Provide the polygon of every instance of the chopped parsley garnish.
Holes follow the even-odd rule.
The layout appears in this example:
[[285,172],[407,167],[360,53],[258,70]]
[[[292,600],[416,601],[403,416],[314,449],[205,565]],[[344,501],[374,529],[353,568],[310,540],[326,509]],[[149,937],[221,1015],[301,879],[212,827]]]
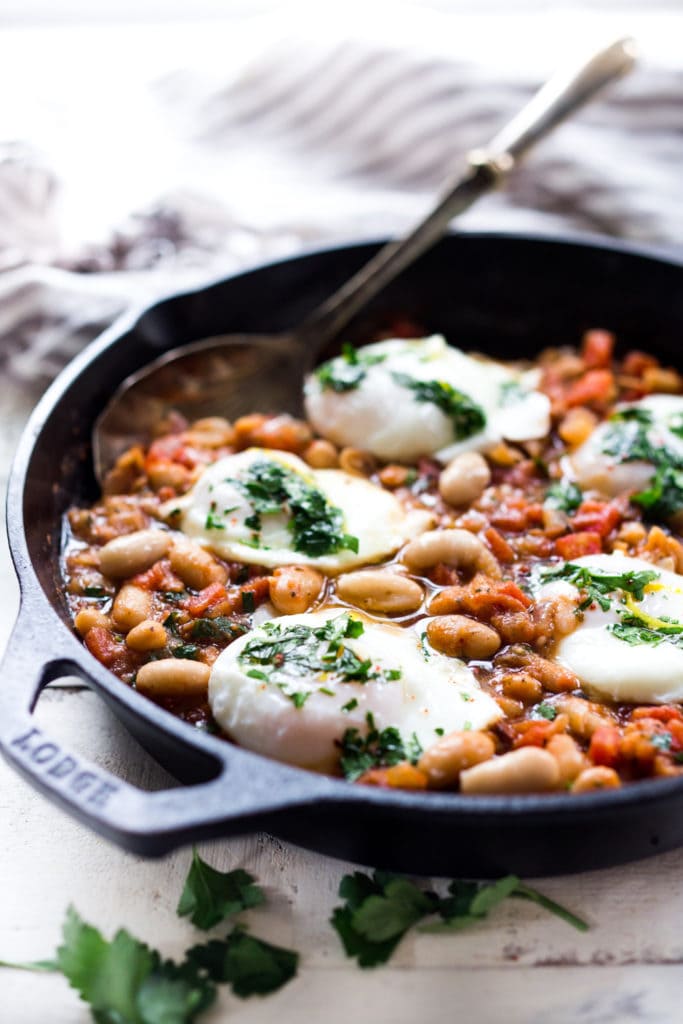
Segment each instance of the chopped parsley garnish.
[[250,630],[248,623],[244,619],[224,616],[218,616],[214,618],[200,618],[193,621],[190,627],[189,636],[194,640],[207,640],[221,643],[235,639]]
[[542,582],[565,580],[587,595],[577,608],[577,613],[582,613],[595,602],[606,612],[611,605],[608,595],[616,591],[623,591],[633,595],[636,600],[641,601],[644,595],[644,589],[649,583],[658,578],[658,573],[650,570],[630,571],[622,573],[609,573],[568,562],[558,568],[547,570],[541,573]]
[[367,368],[385,360],[385,355],[360,351],[350,344],[346,343],[342,346],[342,355],[323,364],[316,372],[317,379],[324,390],[331,390],[337,393],[343,393],[357,388],[366,376]]
[[552,705],[543,701],[535,707],[533,713],[533,717],[542,718],[549,721],[553,721],[557,715],[557,709]]
[[245,613],[253,613],[255,609],[255,595],[253,591],[243,590],[241,594],[242,611]]
[[342,706],[341,710],[348,713],[355,709],[358,705],[359,701],[355,698],[353,698]]
[[197,660],[199,653],[199,647],[194,644],[182,644],[172,649],[172,655],[176,658],[191,660]]
[[433,404],[451,419],[455,440],[461,440],[472,436],[483,430],[486,424],[486,416],[483,409],[471,400],[469,396],[455,388],[447,382],[438,380],[426,381],[415,379],[406,374],[394,372],[392,376],[396,383],[413,391],[416,401]]
[[101,599],[107,597],[106,591],[103,587],[99,586],[85,586],[83,593],[85,597]]
[[286,688],[303,676],[322,675],[325,682],[333,676],[343,683],[351,682],[364,683],[374,679],[395,680],[401,677],[400,669],[381,669],[369,659],[360,659],[343,641],[359,637],[364,631],[363,624],[348,613],[344,613],[316,627],[303,624],[286,625],[281,623],[265,622],[262,628],[262,634],[251,639],[238,656],[249,677],[261,679],[278,686],[299,707],[303,705],[304,697],[300,704],[296,703],[297,693],[292,693]]
[[[603,442],[602,451],[620,462],[642,461],[653,464],[654,472],[646,488],[631,496],[631,500],[642,507],[653,517],[668,518],[683,507],[683,458],[663,445],[651,443],[648,432],[654,424],[652,414],[649,410],[633,407],[616,412],[609,418],[610,427]],[[678,436],[683,436],[683,426],[679,413],[669,420],[668,429]]]
[[344,876],[340,882],[339,895],[345,902],[334,910],[331,923],[339,935],[346,954],[364,968],[375,967],[388,961],[406,933],[426,918],[437,918],[433,922],[422,926],[420,930],[427,932],[449,932],[458,931],[483,919],[504,900],[509,897],[532,901],[581,931],[586,931],[589,925],[571,912],[520,881],[519,877],[511,875],[489,884],[455,880],[450,883],[447,895],[443,897],[432,891],[423,889],[407,878],[376,870],[372,876],[359,872]]
[[216,502],[212,502],[205,522],[205,530],[214,529],[223,530],[225,529],[225,525],[218,517],[216,513]]
[[370,713],[367,717],[368,730],[364,738],[356,727],[347,729],[342,737],[341,744],[340,767],[347,780],[354,781],[371,768],[392,766],[407,760],[416,764],[423,750],[415,734],[406,742],[396,727],[388,727],[380,731],[375,725],[373,717]]
[[440,737],[443,737],[445,732],[444,728],[440,727],[436,727],[434,730],[435,734]]
[[583,498],[581,489],[574,483],[564,478],[550,485],[546,492],[544,503],[546,507],[555,509],[566,512],[572,512],[576,510],[582,502]]
[[301,691],[297,692],[285,694],[292,702],[297,710],[303,707],[306,701],[311,695],[311,691]]
[[500,386],[499,391],[499,404],[504,407],[516,404],[522,401],[528,394],[519,381],[513,380],[504,381]]
[[329,504],[324,494],[306,482],[296,473],[286,467],[261,458],[250,465],[244,479],[228,481],[243,491],[253,507],[253,514],[243,520],[246,526],[259,535],[262,528],[262,516],[284,513],[290,517],[287,526],[293,537],[293,549],[313,557],[317,557],[346,549],[357,553],[359,546],[358,538],[342,532],[343,515],[340,509]]
[[673,622],[669,623],[662,619],[656,628],[649,626],[635,615],[625,616],[620,623],[608,625],[607,629],[617,638],[633,646],[643,645],[658,646],[664,642],[669,642],[683,647],[683,624]]

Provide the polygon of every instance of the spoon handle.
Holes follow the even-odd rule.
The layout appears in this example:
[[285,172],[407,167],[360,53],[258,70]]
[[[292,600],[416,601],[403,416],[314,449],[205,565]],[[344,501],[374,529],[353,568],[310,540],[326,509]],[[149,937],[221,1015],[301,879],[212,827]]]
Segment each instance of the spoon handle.
[[335,293],[308,316],[297,333],[305,344],[310,361],[371,299],[437,241],[446,231],[453,218],[467,209],[481,196],[501,183],[512,169],[534,144],[543,138],[567,117],[589,101],[608,84],[629,72],[635,63],[635,44],[631,38],[623,38],[598,51],[588,60],[570,70],[557,72],[484,148],[471,151],[466,158],[466,168],[448,189],[431,212],[404,238],[387,244]]

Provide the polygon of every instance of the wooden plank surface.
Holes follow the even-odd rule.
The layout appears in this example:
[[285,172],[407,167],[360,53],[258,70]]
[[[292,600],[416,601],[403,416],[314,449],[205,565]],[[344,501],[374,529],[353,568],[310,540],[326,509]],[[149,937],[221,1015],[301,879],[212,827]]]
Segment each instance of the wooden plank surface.
[[[268,892],[268,904],[248,915],[254,934],[300,950],[303,960],[298,978],[275,996],[241,1002],[223,991],[218,1006],[204,1019],[210,1024],[228,1019],[249,1024],[296,1024],[301,1020],[345,1024],[351,1019],[384,1022],[459,1020],[480,1024],[622,1024],[639,1021],[667,1024],[681,1019],[679,990],[683,977],[683,892],[680,885],[683,850],[617,869],[539,882],[539,888],[589,920],[592,929],[584,936],[529,904],[511,901],[473,929],[451,936],[416,935],[406,938],[388,967],[362,972],[345,959],[328,921],[340,878],[351,866],[304,851],[263,835],[202,845],[202,854],[223,869],[240,865],[255,873]],[[175,906],[190,859],[186,849],[158,861],[144,861],[115,848],[62,814],[0,761],[0,959],[22,960],[47,957],[55,950],[66,906],[71,904],[108,935],[121,925],[167,954],[178,957],[198,938],[191,926],[175,917]],[[143,788],[160,788],[172,783],[93,695],[79,687],[48,688],[35,713],[51,731],[121,777]],[[0,976],[0,1021],[16,1024],[85,1024],[90,1014],[61,978],[4,970]],[[18,601],[5,541],[0,548],[0,645],[5,642]],[[21,396],[6,392],[0,399],[0,420],[7,424],[0,448],[0,465],[4,470],[27,404]]]

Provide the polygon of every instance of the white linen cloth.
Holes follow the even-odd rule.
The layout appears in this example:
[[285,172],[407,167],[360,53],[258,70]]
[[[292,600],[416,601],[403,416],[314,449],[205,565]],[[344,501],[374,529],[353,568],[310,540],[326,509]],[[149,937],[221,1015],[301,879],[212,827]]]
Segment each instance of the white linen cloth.
[[486,199],[462,219],[462,227],[494,229],[579,229],[671,245],[683,240],[681,96],[683,77],[676,41],[683,38],[683,13],[663,3],[643,9],[604,3],[593,9],[501,6],[484,13],[370,1],[361,5],[286,4],[267,14],[189,23],[4,28],[0,83],[7,102],[0,113],[0,370],[37,392],[75,352],[128,306],[312,244],[392,234],[405,229],[425,212],[464,151],[485,142],[561,62],[611,37],[630,32],[639,38],[643,56],[636,72],[556,132],[511,179],[506,190]]

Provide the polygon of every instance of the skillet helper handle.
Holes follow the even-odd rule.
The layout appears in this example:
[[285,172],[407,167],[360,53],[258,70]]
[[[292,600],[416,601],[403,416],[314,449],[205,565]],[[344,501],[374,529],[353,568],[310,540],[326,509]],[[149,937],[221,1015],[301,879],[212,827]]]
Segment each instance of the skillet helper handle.
[[339,289],[308,316],[298,331],[305,342],[305,355],[312,365],[317,354],[385,287],[443,236],[454,218],[465,211],[479,198],[499,185],[531,147],[608,85],[628,73],[634,65],[636,48],[633,39],[623,38],[600,50],[574,68],[556,73],[505,127],[484,148],[473,150],[467,155],[465,169],[458,174],[434,209],[403,238],[387,244]]
[[[153,792],[142,791],[74,751],[33,718],[32,712],[45,685],[64,676],[77,676],[86,683],[92,682],[82,664],[84,653],[75,637],[66,633],[64,625],[48,615],[33,614],[22,608],[0,667],[0,750],[8,761],[38,789],[80,821],[127,850],[150,856],[160,855],[188,842],[219,835],[234,835],[264,828],[269,816],[299,801],[291,799],[285,782],[269,762],[260,763],[256,772],[250,756],[226,744],[225,754],[219,757],[202,750],[208,763],[215,762],[215,776],[209,782]],[[177,743],[192,748],[191,730],[182,730],[183,738]]]

